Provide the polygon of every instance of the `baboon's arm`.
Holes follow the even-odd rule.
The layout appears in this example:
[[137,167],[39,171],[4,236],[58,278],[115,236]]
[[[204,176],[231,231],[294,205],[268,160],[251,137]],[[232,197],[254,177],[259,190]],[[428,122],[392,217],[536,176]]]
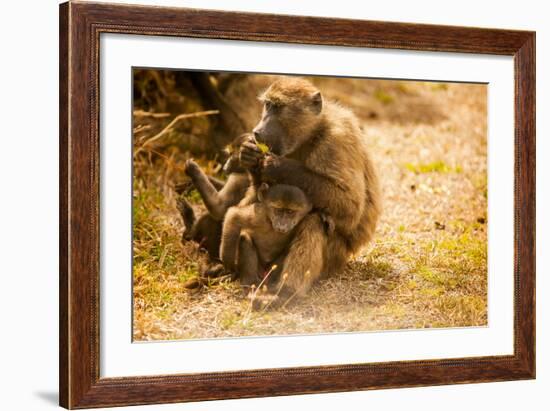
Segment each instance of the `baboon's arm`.
[[240,213],[240,209],[236,207],[233,207],[228,210],[224,220],[220,250],[220,257],[224,265],[227,270],[235,272],[237,267],[236,264],[237,251],[242,227],[242,221]]
[[217,190],[209,178],[197,164],[189,160],[186,165],[186,172],[191,179],[194,185],[199,192],[208,211],[216,220],[222,220],[227,210],[227,207],[223,198]]
[[237,265],[236,263],[241,285],[248,286],[254,284],[258,279],[258,274],[260,274],[260,263],[257,249],[249,235],[242,232],[239,238]]
[[310,214],[300,222],[296,233],[289,247],[289,251],[284,260],[282,271],[287,275],[280,279],[279,288],[282,288],[288,297],[296,293],[303,296],[310,288],[313,283],[321,276],[326,248],[327,240],[321,220],[317,214]]

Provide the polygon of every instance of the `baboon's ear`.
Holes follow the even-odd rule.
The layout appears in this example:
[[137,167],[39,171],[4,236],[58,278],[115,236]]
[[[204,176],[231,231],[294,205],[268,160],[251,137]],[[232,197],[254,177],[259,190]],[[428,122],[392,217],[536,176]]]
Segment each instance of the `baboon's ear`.
[[317,90],[312,96],[312,108],[315,113],[318,114],[322,111],[322,105],[323,105],[321,92]]
[[258,189],[257,193],[258,201],[263,202],[265,197],[265,194],[269,188],[269,186],[266,182],[262,183]]

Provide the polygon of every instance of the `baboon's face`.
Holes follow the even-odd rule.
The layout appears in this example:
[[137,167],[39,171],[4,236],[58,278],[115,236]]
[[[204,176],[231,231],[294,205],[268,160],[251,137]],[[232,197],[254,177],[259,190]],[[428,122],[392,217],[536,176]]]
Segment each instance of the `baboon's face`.
[[260,121],[253,130],[255,138],[258,142],[266,144],[273,153],[278,155],[282,155],[284,150],[283,144],[287,139],[288,130],[284,123],[288,123],[287,116],[288,107],[276,104],[269,100],[265,100]]
[[287,233],[294,229],[298,224],[312,209],[312,205],[302,191],[296,187],[284,185],[276,185],[267,189],[265,184],[259,193],[260,200],[266,205],[268,215],[273,229],[280,233]]
[[255,137],[258,142],[266,144],[274,154],[284,156],[293,152],[310,138],[315,127],[318,123],[322,107],[321,93],[308,83],[303,80],[297,85],[289,81],[273,84],[260,99],[263,103],[262,117],[253,131]]
[[307,213],[304,208],[299,208],[279,207],[270,205],[268,209],[268,214],[271,221],[272,226],[274,230],[280,233],[287,233],[294,229]]

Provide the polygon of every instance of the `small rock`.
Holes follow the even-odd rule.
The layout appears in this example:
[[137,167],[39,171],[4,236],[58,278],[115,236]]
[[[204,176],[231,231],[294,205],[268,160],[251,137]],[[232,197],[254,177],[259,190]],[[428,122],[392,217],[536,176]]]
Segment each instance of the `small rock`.
[[435,224],[435,229],[440,230],[445,230],[445,224],[440,223],[436,221]]

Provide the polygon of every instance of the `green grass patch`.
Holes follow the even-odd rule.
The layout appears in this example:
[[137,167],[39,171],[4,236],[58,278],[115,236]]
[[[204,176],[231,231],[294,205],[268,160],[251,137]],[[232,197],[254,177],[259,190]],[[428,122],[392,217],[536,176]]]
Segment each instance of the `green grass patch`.
[[356,271],[360,273],[362,277],[366,279],[379,278],[384,278],[391,274],[393,270],[392,266],[389,262],[382,259],[370,257],[367,261],[361,262],[353,261],[348,264]]
[[407,94],[413,94],[413,92],[410,87],[408,83],[404,82],[399,82],[398,84],[397,82],[396,88],[400,93]]
[[451,273],[447,273],[443,272],[425,266],[421,266],[417,269],[418,274],[423,280],[428,282],[436,286],[441,286],[447,289],[451,289],[457,286],[457,281],[455,277]]
[[134,295],[145,303],[145,307],[160,307],[171,304],[173,302],[174,294],[172,289],[167,284],[161,273],[151,271],[147,265],[139,264],[134,266]]
[[423,243],[418,258],[411,260],[411,271],[420,283],[418,288],[423,290],[424,295],[434,297],[452,292],[461,295],[477,295],[481,298],[485,298],[487,279],[487,243],[485,239],[478,237],[473,230],[469,229],[461,235],[445,234],[443,238]]
[[374,97],[383,104],[386,105],[390,104],[394,102],[394,97],[386,92],[380,89],[379,89],[374,92]]
[[141,180],[136,178],[134,184],[133,211],[133,281],[135,302],[145,311],[154,310],[160,318],[169,318],[173,311],[181,293],[186,290],[181,285],[188,280],[199,275],[200,265],[192,251],[185,251],[181,241],[180,233],[175,225],[171,215],[167,211],[168,207],[166,195],[155,185],[147,186]]
[[382,278],[386,277],[392,272],[392,268],[391,264],[385,261],[372,261],[368,266],[369,271],[372,277],[378,278]]
[[487,242],[485,239],[481,240],[474,236],[470,229],[457,237],[448,237],[436,243],[437,249],[444,252],[443,254],[448,256],[454,260],[459,260],[462,262],[468,262],[468,265],[477,267],[486,265],[487,261]]
[[432,83],[431,85],[431,89],[434,91],[444,91],[448,90],[448,84],[444,83]]
[[202,204],[202,198],[200,194],[197,189],[192,189],[187,193],[185,194],[185,198],[192,203],[197,204]]
[[233,312],[226,312],[221,316],[220,321],[220,325],[222,329],[227,330],[232,328],[236,326],[242,320],[241,316]]
[[479,173],[481,174],[476,174],[470,178],[470,180],[474,187],[483,194],[484,198],[487,199],[487,174],[485,173]]
[[406,163],[405,166],[406,169],[416,174],[427,173],[448,173],[450,172],[461,173],[463,170],[461,166],[457,166],[453,167],[449,165],[442,161],[437,161],[429,163],[416,163],[418,164],[410,163]]
[[485,323],[487,316],[487,301],[485,296],[475,295],[456,295],[450,294],[438,298],[435,303],[435,308],[439,310],[442,313],[446,313],[446,316],[451,319],[456,326],[470,326],[473,324],[481,324]]
[[198,277],[200,273],[199,271],[199,267],[198,263],[194,262],[186,262],[183,266],[183,268],[177,271],[177,279],[180,283],[184,283],[189,280],[193,278]]

